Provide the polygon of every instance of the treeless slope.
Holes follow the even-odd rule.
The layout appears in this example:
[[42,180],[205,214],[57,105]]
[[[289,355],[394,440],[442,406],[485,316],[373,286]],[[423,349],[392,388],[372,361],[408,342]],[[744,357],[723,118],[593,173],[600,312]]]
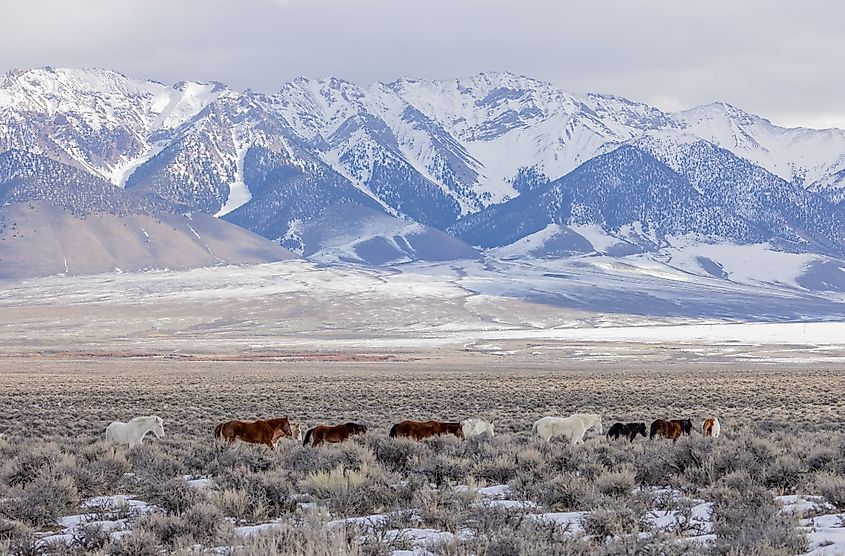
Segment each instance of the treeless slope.
[[10,204],[0,208],[0,279],[16,279],[57,274],[89,274],[119,270],[134,271],[149,269],[182,269],[207,266],[269,262],[295,258],[294,253],[242,228],[204,214],[183,215],[170,213],[116,215],[102,212],[79,215],[43,201]]

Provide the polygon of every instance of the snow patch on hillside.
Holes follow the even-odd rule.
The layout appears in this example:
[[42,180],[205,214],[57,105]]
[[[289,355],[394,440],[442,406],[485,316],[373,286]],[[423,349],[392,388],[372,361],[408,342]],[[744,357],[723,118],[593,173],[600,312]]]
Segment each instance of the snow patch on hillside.
[[247,142],[239,144],[236,140],[236,169],[235,180],[229,184],[229,192],[225,204],[214,216],[219,217],[229,213],[250,201],[253,196],[244,180],[244,158],[250,146]]

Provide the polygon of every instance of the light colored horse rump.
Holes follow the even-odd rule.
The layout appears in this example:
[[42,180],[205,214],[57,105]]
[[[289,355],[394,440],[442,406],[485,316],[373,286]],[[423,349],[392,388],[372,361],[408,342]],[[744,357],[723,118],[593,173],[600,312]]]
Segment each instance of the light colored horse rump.
[[476,418],[471,418],[461,422],[464,435],[467,438],[484,435],[488,437],[494,437],[494,428],[492,423]]
[[144,436],[151,431],[159,438],[164,438],[163,419],[152,414],[151,416],[135,417],[127,423],[119,421],[112,422],[106,429],[106,440],[108,441],[126,444],[131,448],[141,444]]
[[540,438],[548,442],[554,437],[563,437],[569,440],[573,445],[583,443],[583,437],[587,430],[592,428],[599,434],[603,434],[601,416],[597,414],[574,414],[565,418],[548,416],[540,419],[534,423],[532,430],[532,435],[536,438]]

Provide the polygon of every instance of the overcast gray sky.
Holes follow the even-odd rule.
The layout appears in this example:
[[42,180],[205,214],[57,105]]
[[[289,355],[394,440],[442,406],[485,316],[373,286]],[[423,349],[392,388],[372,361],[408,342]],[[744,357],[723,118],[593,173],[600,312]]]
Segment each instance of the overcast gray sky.
[[400,77],[451,78],[491,70],[506,70],[548,81],[568,91],[610,93],[676,110],[721,99],[785,125],[845,128],[845,30],[845,3],[840,0],[594,0],[581,2],[522,0],[3,0],[0,9],[0,70],[41,66],[102,67],[169,83],[181,80],[218,80],[238,89],[274,91],[284,82],[300,75],[311,77],[337,76],[363,84]]

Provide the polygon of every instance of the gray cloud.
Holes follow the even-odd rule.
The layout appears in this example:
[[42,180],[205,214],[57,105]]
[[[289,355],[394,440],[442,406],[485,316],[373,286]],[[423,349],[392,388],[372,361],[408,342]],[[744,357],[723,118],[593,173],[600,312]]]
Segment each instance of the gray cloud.
[[798,2],[759,0],[692,2],[680,0],[610,0],[579,2],[524,0],[142,0],[5,0],[0,25],[0,69],[45,65],[112,68],[132,76],[171,82],[182,80],[219,80],[239,89],[276,90],[284,82],[300,75],[315,77],[333,75],[361,83],[400,77],[445,78],[469,75],[486,70],[507,70],[546,80],[568,91],[612,93],[675,110],[721,99],[785,125],[845,126],[842,62],[845,35],[840,29],[845,7],[839,0],[810,0]]

